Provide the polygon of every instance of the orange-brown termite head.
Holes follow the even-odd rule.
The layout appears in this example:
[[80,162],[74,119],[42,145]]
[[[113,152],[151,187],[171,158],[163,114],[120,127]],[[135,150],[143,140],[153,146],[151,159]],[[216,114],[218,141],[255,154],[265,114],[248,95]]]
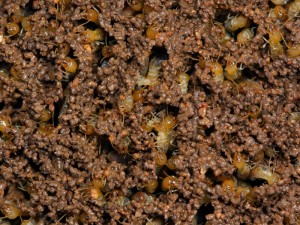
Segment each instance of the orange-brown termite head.
[[87,20],[92,22],[96,23],[100,22],[98,20],[98,12],[94,9],[88,9],[86,12],[85,16]]
[[276,28],[273,29],[268,32],[269,38],[270,39],[268,41],[270,45],[275,45],[279,43],[282,39],[282,34],[280,30]]
[[154,193],[156,190],[158,186],[158,182],[157,179],[150,179],[152,180],[148,181],[145,187],[145,189],[146,189],[148,193]]
[[135,90],[134,90],[132,95],[133,97],[134,102],[144,102],[144,89],[137,89]]
[[39,118],[40,121],[42,122],[46,122],[50,120],[52,115],[51,116],[51,112],[48,110],[44,109],[44,111],[43,109]]
[[167,157],[165,153],[162,151],[156,151],[155,158],[154,157],[155,164],[157,167],[161,167],[165,165],[167,161]]
[[21,30],[19,24],[10,22],[11,23],[7,23],[5,26],[7,31],[7,33],[9,36],[14,36],[20,33]]
[[105,35],[106,35],[104,30],[101,28],[97,28],[94,30],[88,29],[83,32],[83,34],[87,43],[90,43],[96,41],[103,41],[105,39]]
[[149,26],[148,26],[146,30],[146,35],[149,39],[154,40],[156,39],[159,33],[159,28],[157,26],[153,25]]
[[250,173],[250,167],[246,161],[244,155],[242,155],[242,154],[238,152],[234,154],[233,159],[233,163],[237,169],[237,174],[240,179],[247,179]]
[[229,62],[228,60],[225,68],[225,75],[226,79],[230,80],[232,81],[237,79],[241,77],[241,71],[238,67],[236,62],[230,60]]
[[296,58],[296,57],[300,56],[300,44],[295,44],[297,45],[290,46],[287,51],[288,57],[292,58]]
[[68,57],[64,59],[63,59],[61,63],[61,64],[65,70],[66,72],[71,73],[75,73],[77,69],[78,65],[76,61],[73,59]]
[[103,47],[101,51],[101,53],[104,58],[108,58],[114,55],[113,47],[108,45],[107,45],[103,46]]
[[178,184],[178,179],[174,176],[168,176],[164,178],[162,182],[162,185],[161,186],[164,191],[169,191],[176,188],[177,182]]
[[268,42],[269,44],[269,48],[271,57],[276,57],[283,54],[284,53],[284,49],[281,43],[283,37],[281,31],[279,29],[275,28],[268,32],[269,38]]
[[217,83],[218,81],[218,83],[223,81],[224,79],[224,71],[222,66],[219,62],[215,61],[216,62],[211,62],[210,65],[209,64],[212,74],[213,78]]
[[11,127],[10,126],[10,121],[9,117],[2,115],[0,115],[0,132],[5,133],[7,128]]
[[233,194],[235,190],[236,186],[236,181],[231,179],[226,179],[224,180],[223,180],[222,184],[222,188],[224,192],[230,193]]
[[280,21],[285,21],[287,18],[287,12],[285,8],[281,6],[275,6],[274,8],[270,10],[269,17],[271,18],[275,18]]

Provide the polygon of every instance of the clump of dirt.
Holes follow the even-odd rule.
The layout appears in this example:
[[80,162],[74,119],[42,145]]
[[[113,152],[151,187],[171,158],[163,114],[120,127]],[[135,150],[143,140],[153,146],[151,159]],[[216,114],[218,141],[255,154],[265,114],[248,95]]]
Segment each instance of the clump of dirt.
[[0,224],[159,224],[300,224],[300,218],[300,56],[300,25],[298,0],[282,1],[231,0],[226,1],[172,0],[15,0],[2,0],[0,4],[0,148]]

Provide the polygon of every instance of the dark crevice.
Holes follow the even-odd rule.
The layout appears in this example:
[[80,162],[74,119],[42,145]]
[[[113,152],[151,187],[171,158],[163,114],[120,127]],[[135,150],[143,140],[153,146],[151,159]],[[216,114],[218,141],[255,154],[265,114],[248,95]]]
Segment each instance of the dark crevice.
[[159,93],[154,93],[153,95],[154,99],[158,100],[159,98],[160,100],[160,96]]
[[103,67],[101,68],[105,67],[106,68],[110,66],[109,61],[109,60],[107,57],[105,60],[104,58],[101,62],[100,60],[100,67]]
[[263,185],[267,183],[267,181],[262,179],[257,179],[253,180],[247,180],[248,184],[249,184],[253,187],[258,187]]
[[218,183],[218,181],[215,175],[214,174],[213,170],[210,168],[209,168],[205,174],[205,178],[206,177],[213,182],[214,182],[214,185]]
[[0,71],[1,71],[8,75],[11,73],[9,72],[11,67],[12,67],[12,64],[6,62],[1,60],[1,64]]
[[[110,224],[112,218],[111,218],[110,214],[106,213],[103,213],[102,215],[102,219],[106,222],[103,224]],[[82,222],[81,224],[83,224]]]
[[107,101],[104,107],[105,110],[109,110],[113,109],[113,104],[108,102]]
[[257,77],[257,74],[255,72],[248,68],[244,68],[242,72],[243,72],[243,75],[245,78],[250,80]]
[[34,171],[40,171],[40,167],[41,166],[37,165],[37,163],[32,160],[34,159],[28,159],[28,163]]
[[296,167],[300,162],[298,161],[297,157],[290,156],[290,163],[294,166]]
[[55,102],[54,105],[55,108],[52,119],[54,121],[52,121],[55,127],[58,126],[59,122],[59,117],[62,111],[62,107],[64,107],[64,100],[60,100],[62,101]]
[[207,96],[211,96],[212,94],[211,88],[210,90],[209,87],[206,85],[202,85],[201,87],[203,91],[204,91]]
[[30,11],[32,15],[32,12],[37,11],[37,10],[33,8],[33,4],[34,0],[29,0],[27,4],[25,5],[26,11]]
[[179,111],[179,107],[169,105],[163,104],[161,104],[156,111],[158,112],[162,110],[166,109],[168,115],[172,115],[176,117],[178,115]]
[[230,16],[235,16],[235,12],[234,14],[231,10],[221,9],[217,9],[215,15],[215,21],[220,23],[224,23],[228,18]]
[[5,108],[5,103],[4,102],[0,102],[0,111],[3,110],[4,106]]
[[100,143],[104,143],[101,146],[101,153],[103,153],[107,154],[111,151],[115,151],[115,149],[114,148],[109,140],[109,139],[108,135],[101,135],[99,139]]
[[198,210],[196,217],[198,222],[198,224],[205,224],[207,220],[206,219],[205,217],[210,214],[214,213],[214,207],[210,204],[205,204],[207,205],[202,205]]
[[206,136],[210,136],[215,130],[215,126],[214,125],[206,129],[205,130],[205,134]]
[[22,97],[18,97],[20,98],[15,99],[13,103],[12,104],[13,108],[16,109],[20,109],[21,108],[23,104],[23,100]]
[[59,219],[58,218],[59,222],[57,221],[53,221],[56,223],[62,224],[66,224],[66,220],[67,216],[66,217],[66,212],[62,211],[58,212],[57,211],[57,216]]
[[108,153],[107,158],[110,162],[114,162],[114,161],[119,163],[122,164],[128,165],[132,163],[129,163],[132,161],[132,157],[130,155],[126,154],[121,154],[116,151],[113,150]]
[[169,55],[168,54],[166,48],[160,47],[156,47],[156,46],[152,48],[152,55],[151,53],[150,58],[155,57],[156,57],[162,60],[167,60],[169,59]]
[[198,60],[200,57],[198,53],[196,54],[192,54],[189,58],[189,63],[186,64],[190,65],[189,69],[185,72],[189,75],[193,74],[196,69],[195,68],[198,63],[199,65],[199,60]]
[[174,10],[178,9],[180,6],[180,4],[178,2],[174,1],[169,9]]

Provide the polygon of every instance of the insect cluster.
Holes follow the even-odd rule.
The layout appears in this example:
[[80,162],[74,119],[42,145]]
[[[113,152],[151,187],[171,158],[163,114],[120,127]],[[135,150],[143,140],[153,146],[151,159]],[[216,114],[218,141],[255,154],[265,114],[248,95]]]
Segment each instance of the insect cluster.
[[[161,225],[184,224],[268,224],[276,220],[283,224],[297,224],[300,220],[297,204],[299,176],[299,107],[298,80],[300,47],[298,22],[300,0],[240,1],[223,1],[197,1],[103,0],[99,1],[35,0],[0,3],[1,24],[0,37],[0,201],[0,225],[73,224],[132,224]],[[289,209],[281,213],[283,207]]]

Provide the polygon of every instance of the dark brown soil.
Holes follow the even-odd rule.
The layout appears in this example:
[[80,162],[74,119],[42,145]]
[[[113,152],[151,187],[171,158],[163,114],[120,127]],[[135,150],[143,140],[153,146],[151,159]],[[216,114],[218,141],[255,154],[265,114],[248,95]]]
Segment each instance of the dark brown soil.
[[[283,14],[274,17],[275,4],[265,0],[12,0],[0,0],[0,211],[0,225],[27,224],[170,224],[300,224],[300,59],[299,55],[300,35],[299,0],[283,1]],[[239,33],[247,26],[252,35],[245,44],[239,41]],[[240,27],[234,23],[241,16],[248,19],[247,24]],[[230,79],[229,65],[234,67],[237,78]]]

